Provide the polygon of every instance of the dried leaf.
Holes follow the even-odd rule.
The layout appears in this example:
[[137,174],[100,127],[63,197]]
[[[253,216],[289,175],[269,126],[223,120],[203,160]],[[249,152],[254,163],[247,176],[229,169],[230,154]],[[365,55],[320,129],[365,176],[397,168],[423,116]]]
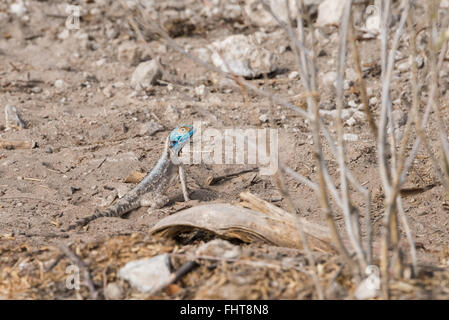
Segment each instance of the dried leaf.
[[126,183],[139,183],[146,175],[146,173],[143,173],[138,171],[134,171],[123,181]]

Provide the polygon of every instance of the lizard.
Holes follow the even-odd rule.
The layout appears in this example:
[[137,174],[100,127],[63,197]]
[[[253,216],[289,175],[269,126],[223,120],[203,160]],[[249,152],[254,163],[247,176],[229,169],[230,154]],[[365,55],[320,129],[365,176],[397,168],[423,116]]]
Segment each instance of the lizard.
[[180,153],[185,144],[189,143],[190,139],[195,132],[195,128],[190,125],[180,125],[170,132],[166,139],[163,152],[156,164],[140,182],[140,183],[112,206],[102,211],[96,209],[94,214],[81,219],[68,226],[68,229],[61,231],[67,231],[84,226],[92,221],[102,217],[120,217],[129,212],[140,207],[149,207],[153,209],[161,208],[167,204],[170,200],[164,194],[169,185],[179,176],[181,184],[184,201],[190,201],[189,197],[186,182],[185,172],[179,158]]

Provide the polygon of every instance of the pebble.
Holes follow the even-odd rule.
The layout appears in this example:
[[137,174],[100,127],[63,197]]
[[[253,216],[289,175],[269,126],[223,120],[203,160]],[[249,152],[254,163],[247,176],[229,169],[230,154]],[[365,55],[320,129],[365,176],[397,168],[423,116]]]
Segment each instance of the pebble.
[[111,282],[113,283],[108,283],[104,291],[104,296],[105,294],[106,299],[111,300],[119,300],[123,298],[124,296],[124,292],[123,288],[120,284],[116,282]]
[[206,86],[203,84],[201,84],[201,85],[195,88],[194,91],[197,96],[203,96],[205,94],[206,90]]
[[149,294],[156,292],[168,282],[172,274],[171,272],[170,259],[168,254],[161,254],[151,258],[146,258],[129,262],[119,271],[119,276],[130,283],[130,285],[141,292]]
[[143,62],[139,64],[132,75],[130,83],[132,87],[136,90],[142,89],[146,89],[152,85],[156,85],[162,77],[162,73],[156,60],[155,59]]
[[291,79],[295,79],[299,77],[299,73],[297,71],[293,71],[289,73],[288,78]]
[[326,86],[331,86],[335,87],[336,85],[337,73],[333,71],[331,71],[326,73],[325,73],[322,78],[323,84],[328,85]]
[[62,79],[59,79],[55,81],[54,86],[54,87],[59,89],[64,88],[66,84]]
[[261,123],[265,123],[268,122],[269,118],[268,120],[268,116],[267,114],[263,114],[259,116],[259,120]]
[[227,72],[231,71],[237,75],[247,77],[255,77],[259,75],[273,71],[276,69],[276,63],[277,57],[270,51],[257,46],[251,41],[251,37],[246,36],[242,34],[232,35],[220,41],[216,41],[209,45],[210,52],[204,51],[201,53],[210,55],[207,60],[211,61],[216,67],[220,68],[223,72]]
[[320,3],[318,9],[318,16],[316,21],[316,25],[319,26],[335,25],[339,25],[341,17],[342,17],[343,13],[344,6],[346,1],[344,0],[325,0]]
[[146,135],[151,136],[160,131],[164,130],[164,127],[160,124],[152,120],[148,122],[141,125],[140,134],[142,136]]

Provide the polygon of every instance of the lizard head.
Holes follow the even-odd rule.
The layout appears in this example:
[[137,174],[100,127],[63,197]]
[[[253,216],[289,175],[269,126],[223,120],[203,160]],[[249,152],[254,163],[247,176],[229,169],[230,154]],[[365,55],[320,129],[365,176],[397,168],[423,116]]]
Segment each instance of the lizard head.
[[177,156],[181,150],[186,143],[188,143],[195,131],[195,128],[191,125],[184,125],[184,124],[177,127],[173,130],[170,132],[169,139],[169,147]]

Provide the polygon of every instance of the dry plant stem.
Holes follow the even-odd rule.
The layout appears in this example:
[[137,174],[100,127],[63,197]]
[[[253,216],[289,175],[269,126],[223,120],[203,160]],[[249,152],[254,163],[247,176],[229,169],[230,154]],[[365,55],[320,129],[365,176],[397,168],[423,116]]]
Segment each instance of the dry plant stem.
[[[305,233],[300,219],[296,219],[296,224],[303,246],[308,261],[310,266],[312,266],[312,271],[311,275],[317,292],[318,298],[321,300],[325,299],[325,298],[321,284],[318,278],[318,273],[316,263],[314,258],[308,245]],[[288,209],[293,216],[296,211],[296,209],[292,201],[286,185],[282,170],[282,169],[277,172],[275,176],[278,188],[280,192],[287,201],[287,205]]]
[[[440,169],[438,164],[436,165],[437,162],[433,155],[433,153],[427,140],[424,131],[427,125],[430,114],[432,107],[432,98],[435,94],[436,88],[432,85],[429,92],[429,97],[423,118],[421,124],[421,118],[417,116],[415,125],[418,136],[408,157],[400,180],[400,186],[404,183],[406,179],[406,175],[412,165],[415,158],[419,149],[421,143],[422,141],[433,162],[439,176],[446,189],[448,189],[446,179],[444,179],[443,174]],[[439,60],[437,69],[441,70],[444,59],[447,49],[440,52]],[[443,47],[444,50],[444,44]]]
[[410,248],[410,253],[412,261],[412,266],[413,276],[416,276],[418,273],[418,263],[416,249],[415,244],[411,230],[408,223],[406,214],[405,213],[402,204],[402,200],[400,196],[398,196],[397,199],[397,203],[396,205],[399,213],[399,217],[408,241]]
[[431,43],[428,51],[428,55],[431,75],[431,85],[434,90],[434,94],[430,97],[437,119],[440,131],[441,148],[444,172],[447,182],[449,179],[449,142],[448,144],[446,129],[440,109],[439,98],[439,87],[438,89],[439,75],[437,69],[437,49],[438,35],[437,22],[438,8],[435,0],[429,0],[428,2],[429,18],[431,27],[430,34]]
[[[329,201],[326,190],[326,183],[324,173],[326,167],[324,157],[322,150],[320,135],[320,126],[319,107],[316,98],[311,96],[307,98],[307,101],[309,112],[313,112],[312,131],[315,149],[315,153],[314,154],[317,165],[317,171],[319,178],[319,186],[320,190],[319,194],[320,198],[321,206],[326,215],[326,219],[332,234],[332,237],[338,249],[348,264],[351,270],[355,274],[359,274],[360,270],[355,268],[355,266],[347,250],[344,246],[334,220],[333,213],[330,207]],[[308,72],[308,61],[305,50],[300,51],[302,67],[302,69],[305,76],[303,79],[303,84],[307,91],[312,90],[316,88],[316,83],[311,83],[311,78]],[[301,2],[300,6],[301,14],[297,19],[299,37],[301,42],[304,43],[305,33],[302,15],[304,13],[303,8],[303,3]],[[315,65],[311,65],[312,73],[315,73]],[[313,81],[317,79],[312,76]]]
[[304,184],[314,191],[317,192],[319,191],[319,187],[316,184],[297,172],[289,167],[282,164],[280,164],[280,168],[290,175],[299,182]]
[[[353,272],[354,270],[352,261],[342,242],[334,221],[332,212],[330,208],[329,201],[325,188],[326,186],[324,172],[326,169],[324,162],[319,134],[320,130],[320,123],[318,103],[314,97],[310,96],[307,97],[308,109],[314,111],[314,118],[312,122],[314,129],[315,158],[318,163],[318,170],[320,191],[319,194],[322,207],[326,213],[327,220],[334,240],[338,249],[348,262]],[[299,42],[296,37],[295,38],[289,18],[287,26],[286,26],[278,19],[269,6],[265,4],[261,1],[265,8],[273,17],[287,32],[290,38],[296,61],[298,65],[298,69],[301,75],[305,89],[309,92],[315,88],[316,88],[316,83],[311,83],[311,79],[315,80],[315,77],[310,77],[307,50],[304,46],[305,40],[305,35],[303,21],[302,19],[303,15],[299,15],[297,19],[299,39]],[[313,64],[310,68],[313,74],[315,71],[315,67]],[[303,10],[303,5],[299,7]],[[338,199],[338,196],[334,198]]]
[[355,37],[354,30],[352,15],[351,13],[349,28],[349,39],[351,44],[352,54],[354,62],[354,66],[357,76],[357,82],[360,92],[361,99],[364,109],[365,113],[367,117],[370,128],[375,139],[377,139],[378,133],[378,129],[374,118],[372,113],[370,109],[368,97],[365,82],[362,75],[361,66],[360,56]]
[[[396,198],[398,194],[399,179],[395,179],[394,185],[392,188],[390,179],[391,175],[386,159],[386,131],[387,115],[391,113],[391,109],[390,88],[395,59],[395,55],[408,15],[410,5],[410,1],[404,0],[402,4],[402,13],[398,28],[396,31],[388,56],[388,60],[383,56],[383,60],[382,85],[382,105],[379,129],[378,148],[379,168],[386,199],[385,203],[386,207],[384,217],[384,232],[382,240],[381,257],[382,289],[384,298],[389,298],[389,270],[388,251],[391,242],[396,249],[399,239],[399,234],[397,229],[396,208]],[[386,47],[387,39],[387,33],[388,27],[387,23],[390,12],[390,1],[387,0],[383,11],[382,38],[382,45]],[[390,128],[392,128],[393,121],[390,117]],[[394,136],[394,130],[390,133]]]
[[337,98],[336,96],[337,114],[336,122],[338,141],[337,152],[337,160],[339,165],[341,190],[343,207],[343,212],[346,227],[349,238],[354,249],[359,263],[360,270],[365,270],[367,265],[364,252],[357,236],[360,232],[360,226],[358,222],[354,224],[352,205],[349,192],[346,172],[347,170],[345,156],[345,142],[343,138],[344,132],[342,117],[342,113],[344,101],[343,92],[343,85],[345,69],[348,29],[352,4],[352,0],[347,0],[345,4],[344,13],[340,28],[340,33],[339,56],[337,60],[337,76],[336,85]]
[[61,242],[59,245],[60,250],[64,253],[71,262],[75,264],[82,269],[85,283],[89,290],[91,298],[95,301],[98,297],[98,293],[96,290],[87,266],[82,259],[71,250],[68,246]]

